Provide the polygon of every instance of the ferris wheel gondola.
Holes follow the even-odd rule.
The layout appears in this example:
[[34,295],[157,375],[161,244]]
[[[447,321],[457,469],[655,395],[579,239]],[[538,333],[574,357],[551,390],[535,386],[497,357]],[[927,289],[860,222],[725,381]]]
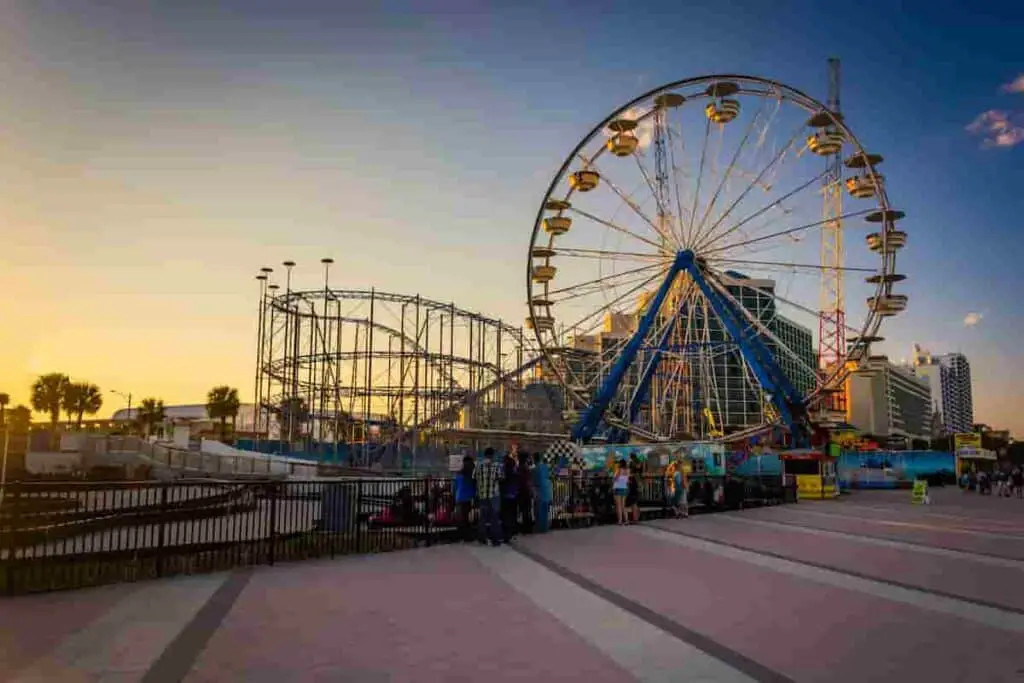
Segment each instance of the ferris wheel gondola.
[[[731,75],[690,78],[650,91],[614,111],[576,145],[552,180],[533,225],[527,268],[528,323],[578,412],[573,439],[620,438],[627,434],[655,440],[732,438],[782,425],[799,441],[820,398],[836,390],[878,334],[884,320],[905,310],[908,298],[894,289],[905,277],[895,271],[896,255],[906,242],[906,233],[895,227],[904,214],[891,207],[878,166],[883,158],[864,151],[842,116],[792,87],[758,77]],[[815,335],[822,308],[817,281],[824,268],[837,273],[851,297],[841,323],[848,338],[843,361],[822,368],[815,350],[821,342]],[[852,234],[839,264],[822,260],[823,241],[810,238],[843,227]],[[822,217],[822,193],[840,186],[854,203],[847,211]],[[825,162],[845,154],[845,178],[828,176]]]

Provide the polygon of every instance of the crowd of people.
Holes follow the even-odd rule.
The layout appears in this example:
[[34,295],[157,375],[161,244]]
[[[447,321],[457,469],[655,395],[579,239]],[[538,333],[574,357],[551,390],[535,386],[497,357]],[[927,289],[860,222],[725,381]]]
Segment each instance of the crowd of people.
[[998,497],[1009,497],[1024,498],[1024,470],[1019,466],[1015,465],[1011,470],[1007,471],[1001,469],[991,472],[972,470],[961,474],[960,487],[966,492],[976,491],[982,495],[994,495]]
[[[455,497],[459,526],[463,540],[471,540],[475,537],[480,542],[495,545],[510,541],[519,533],[546,532],[550,526],[550,512],[553,490],[550,466],[542,460],[513,446],[507,455],[500,459],[492,448],[487,448],[479,462],[468,456],[463,459],[463,466],[454,479]],[[479,512],[475,529],[472,521],[474,508]]]
[[[454,494],[458,526],[462,540],[498,545],[510,541],[519,534],[542,533],[550,529],[554,488],[551,467],[541,458],[522,451],[514,445],[506,456],[498,456],[492,448],[486,449],[479,461],[467,455],[454,479]],[[579,508],[602,521],[611,521],[612,515],[619,526],[640,522],[641,481],[646,475],[646,464],[634,453],[628,459],[620,459],[610,473],[589,478],[589,487],[579,491]],[[671,463],[664,473],[664,494],[676,517],[689,517],[687,493],[691,483],[682,463]],[[570,509],[577,504],[573,501],[567,501]]]

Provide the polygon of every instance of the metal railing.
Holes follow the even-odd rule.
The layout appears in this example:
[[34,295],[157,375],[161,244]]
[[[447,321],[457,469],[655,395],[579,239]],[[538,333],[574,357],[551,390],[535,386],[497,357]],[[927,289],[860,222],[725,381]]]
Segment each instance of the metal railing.
[[[474,513],[467,519],[459,519],[451,477],[359,478],[309,481],[224,481],[202,480],[155,482],[9,482],[0,512],[0,595],[72,588],[312,558],[387,551],[453,541],[473,534]],[[609,522],[610,481],[605,477],[577,475],[553,479],[550,521],[555,528]],[[727,485],[724,497],[716,501],[712,488],[705,489],[701,480],[691,482],[691,507],[711,509],[783,501],[788,495],[776,478],[775,483],[746,480]],[[639,478],[637,502],[643,517],[663,517],[669,510],[662,477],[655,475]]]

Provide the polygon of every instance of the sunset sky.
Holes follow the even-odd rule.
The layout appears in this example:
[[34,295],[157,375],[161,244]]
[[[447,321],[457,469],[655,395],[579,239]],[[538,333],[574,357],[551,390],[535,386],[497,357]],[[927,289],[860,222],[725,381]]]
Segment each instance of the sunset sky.
[[[910,244],[900,260],[911,308],[885,329],[889,356],[907,358],[914,341],[937,353],[958,349],[968,355],[974,371],[976,420],[1024,433],[1024,240],[1021,233],[1024,210],[1024,3],[894,2],[591,2],[583,3],[180,1],[159,3],[44,0],[4,0],[0,7],[0,389],[22,403],[36,374],[55,370],[136,396],[157,396],[169,403],[202,402],[210,386],[228,383],[251,395],[258,267],[295,259],[299,286],[320,283],[319,259],[335,258],[335,285],[423,294],[520,323],[525,313],[522,271],[534,214],[554,172],[579,138],[618,105],[661,83],[709,73],[748,73],[782,81],[823,98],[826,57],[843,59],[843,112],[863,143],[884,155],[890,201],[905,212]],[[107,393],[103,415],[123,406],[123,400]]]

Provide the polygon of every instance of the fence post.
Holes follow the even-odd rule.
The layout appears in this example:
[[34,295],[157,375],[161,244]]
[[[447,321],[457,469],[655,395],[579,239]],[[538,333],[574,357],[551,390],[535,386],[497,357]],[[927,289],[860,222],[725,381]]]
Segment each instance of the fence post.
[[268,559],[270,565],[274,565],[275,561],[276,531],[278,488],[278,482],[271,482],[269,485],[270,507],[270,519]]
[[433,501],[432,502],[433,493],[429,474],[424,477],[426,507],[425,514],[426,545],[429,547],[432,543],[432,529]]
[[164,574],[165,537],[166,529],[166,519],[168,503],[168,483],[163,481],[160,485],[161,489],[160,500],[160,523],[158,529],[156,569],[157,578],[161,578]]
[[[4,563],[8,566],[3,572],[7,595],[15,595],[14,563],[17,546],[17,537],[20,526],[20,511],[21,505],[20,484],[16,482],[5,484],[10,496],[7,501],[8,509],[12,511],[8,516],[8,527],[6,537],[9,541],[5,544],[0,544],[0,555],[6,545],[7,553],[6,559],[0,560],[0,568]],[[2,527],[0,525],[0,538],[4,537]],[[0,510],[0,516],[2,516],[2,510]]]
[[[669,514],[668,510],[669,506],[668,491],[669,493],[668,479],[663,474],[660,478],[659,484],[661,489],[662,511],[662,519],[668,518]],[[674,493],[674,486],[673,491]]]
[[356,499],[354,519],[356,528],[355,545],[355,553],[361,552],[362,544],[362,524],[359,520],[363,510],[363,481],[360,477],[357,481]]

